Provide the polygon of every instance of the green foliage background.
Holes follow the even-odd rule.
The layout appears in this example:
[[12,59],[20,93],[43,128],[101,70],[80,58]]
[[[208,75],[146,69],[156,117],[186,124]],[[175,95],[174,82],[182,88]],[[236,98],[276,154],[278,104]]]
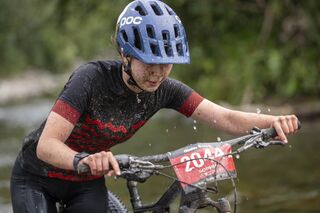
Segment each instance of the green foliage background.
[[[303,1],[285,0],[190,0],[168,0],[164,1],[171,6],[181,18],[185,26],[191,50],[191,65],[175,65],[173,75],[188,84],[207,97],[213,100],[225,100],[234,104],[260,102],[267,100],[300,101],[320,98],[320,15],[319,11],[320,1],[314,0]],[[79,60],[89,60],[97,58],[105,58],[115,51],[110,38],[113,34],[116,21],[119,14],[129,1],[119,0],[27,0],[0,0],[0,76],[16,75],[28,68],[45,69],[55,73],[70,71],[70,66]]]

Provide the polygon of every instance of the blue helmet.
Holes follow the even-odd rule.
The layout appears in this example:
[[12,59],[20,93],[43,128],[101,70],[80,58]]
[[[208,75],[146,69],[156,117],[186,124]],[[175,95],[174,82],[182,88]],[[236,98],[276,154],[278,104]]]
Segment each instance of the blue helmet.
[[161,1],[155,0],[135,0],[127,5],[118,18],[116,32],[116,42],[121,52],[126,56],[131,56],[147,64],[179,64],[190,63],[189,49],[185,31],[180,19],[170,7]]

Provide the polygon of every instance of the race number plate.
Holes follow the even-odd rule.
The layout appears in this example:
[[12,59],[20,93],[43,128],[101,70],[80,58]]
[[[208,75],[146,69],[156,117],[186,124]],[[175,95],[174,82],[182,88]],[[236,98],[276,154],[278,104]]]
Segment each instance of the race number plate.
[[196,144],[192,144],[178,150],[169,153],[171,165],[173,165],[177,177],[181,182],[182,187],[187,191],[191,187],[187,184],[194,184],[198,186],[204,185],[205,183],[212,182],[218,180],[230,179],[236,177],[236,171],[235,166],[232,155],[225,155],[231,152],[231,146],[226,143],[198,143]]

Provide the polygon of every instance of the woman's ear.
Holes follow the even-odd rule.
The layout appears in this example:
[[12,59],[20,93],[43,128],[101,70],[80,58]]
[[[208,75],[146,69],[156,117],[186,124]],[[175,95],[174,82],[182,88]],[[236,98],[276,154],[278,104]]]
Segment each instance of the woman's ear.
[[122,53],[124,52],[120,52],[120,54],[121,58],[125,58],[124,54]]
[[124,64],[128,64],[132,59],[130,56],[125,56],[122,52],[121,54],[121,58]]

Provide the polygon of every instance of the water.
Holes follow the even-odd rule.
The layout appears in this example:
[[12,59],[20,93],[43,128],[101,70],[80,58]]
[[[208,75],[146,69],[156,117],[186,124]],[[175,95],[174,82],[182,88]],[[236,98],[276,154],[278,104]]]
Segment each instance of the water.
[[[266,212],[300,212],[304,213],[320,212],[320,170],[318,164],[320,157],[318,153],[320,146],[318,131],[320,127],[320,121],[312,123],[303,123],[303,128],[298,135],[289,137],[290,147],[273,147],[263,150],[250,150],[241,154],[241,159],[235,159],[238,174],[238,178],[236,182],[240,200],[237,213]],[[114,154],[127,153],[138,155],[144,155],[162,153],[180,148],[186,145],[200,141],[217,141],[217,138],[230,139],[231,137],[220,132],[213,131],[197,122],[196,131],[192,130],[195,125],[194,121],[187,120],[183,117],[166,109],[156,116],[146,125],[129,141],[118,146],[113,149]],[[21,140],[24,135],[39,124],[48,113],[53,101],[41,100],[21,106],[0,107],[0,166],[1,170],[0,177],[0,213],[12,213],[10,202],[9,185],[10,171],[16,155],[21,145]],[[158,176],[150,179],[146,184],[141,184],[139,188],[143,199],[147,202],[155,201],[168,186],[171,180]],[[128,192],[124,181],[108,178],[107,183],[108,187],[119,195],[125,203],[129,204]],[[225,182],[221,185],[227,189],[224,195],[231,196],[230,192],[231,188],[229,183]],[[207,210],[202,210],[198,212],[210,212]],[[173,209],[178,204],[174,203]]]

